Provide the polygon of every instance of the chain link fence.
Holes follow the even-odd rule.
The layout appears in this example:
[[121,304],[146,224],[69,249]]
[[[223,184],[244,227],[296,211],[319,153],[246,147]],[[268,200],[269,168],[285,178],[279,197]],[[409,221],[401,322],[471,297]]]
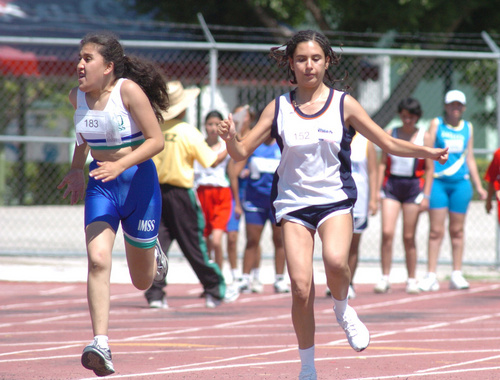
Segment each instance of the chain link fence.
[[[12,38],[0,37],[0,122],[0,254],[85,254],[83,223],[83,205],[70,206],[56,187],[69,168],[74,140],[73,111],[67,97],[70,89],[77,85],[76,74],[79,40],[73,39]],[[398,125],[396,106],[403,97],[412,96],[421,102],[424,112],[419,126],[426,128],[433,117],[442,115],[444,93],[450,89],[458,88],[467,94],[467,110],[465,116],[475,127],[475,152],[481,176],[498,144],[498,64],[500,57],[494,52],[462,52],[340,47],[336,51],[343,57],[333,73],[337,79],[336,88],[349,90],[382,127]],[[199,102],[189,110],[188,121],[200,127],[205,114],[213,108],[226,114],[238,104],[249,104],[259,110],[275,97],[291,88],[284,70],[278,68],[268,57],[270,45],[225,43],[134,41],[122,41],[128,55],[134,54],[155,62],[165,71],[167,78],[181,80],[185,87],[196,86],[203,89]],[[465,264],[498,264],[496,244],[496,218],[485,213],[483,202],[475,200],[467,217]],[[370,224],[362,239],[361,260],[378,261],[380,242],[380,215],[370,218]],[[420,261],[425,261],[428,229],[427,215],[422,215],[418,231],[418,248]],[[394,248],[394,261],[404,261],[404,250],[398,233]],[[272,256],[272,240],[265,235],[262,244],[263,255]],[[445,263],[451,261],[449,243],[445,241],[440,260]],[[118,253],[123,253],[123,241],[119,235],[115,248]],[[241,225],[240,255],[244,245],[244,229]],[[315,256],[320,257],[320,244],[317,245]],[[175,245],[171,253],[178,252]]]

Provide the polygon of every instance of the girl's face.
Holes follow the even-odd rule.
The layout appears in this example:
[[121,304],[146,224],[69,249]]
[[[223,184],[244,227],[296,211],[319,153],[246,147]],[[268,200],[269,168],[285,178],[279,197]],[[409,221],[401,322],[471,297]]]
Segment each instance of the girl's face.
[[300,42],[296,47],[293,57],[289,59],[290,66],[295,75],[298,85],[309,86],[316,86],[322,83],[327,68],[330,61],[326,59],[323,51],[319,44],[315,41]]
[[206,132],[208,136],[218,136],[217,127],[218,123],[222,121],[220,118],[213,116],[209,118],[206,120],[205,125]]
[[465,106],[461,103],[456,101],[448,104],[445,104],[445,111],[447,116],[452,118],[461,119],[462,116],[465,110]]
[[416,128],[416,123],[418,122],[419,118],[417,115],[410,113],[408,110],[404,109],[398,114],[400,118],[403,123],[403,127],[408,129],[412,129]]
[[79,59],[77,66],[78,81],[80,90],[84,92],[88,92],[101,89],[104,76],[112,71],[113,65],[112,63],[106,63],[103,57],[98,50],[97,45],[90,43],[83,46],[80,52]]

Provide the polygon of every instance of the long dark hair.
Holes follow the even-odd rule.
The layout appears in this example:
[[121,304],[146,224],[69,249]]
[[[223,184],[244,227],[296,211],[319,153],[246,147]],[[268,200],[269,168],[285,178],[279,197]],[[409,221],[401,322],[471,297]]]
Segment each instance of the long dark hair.
[[80,42],[80,48],[89,43],[97,45],[97,50],[103,57],[106,63],[114,63],[114,73],[117,78],[126,78],[131,80],[138,84],[144,92],[148,98],[159,122],[163,123],[162,111],[166,111],[169,106],[169,101],[167,89],[167,82],[162,72],[152,63],[148,61],[137,57],[124,55],[124,50],[116,35],[110,32],[105,31],[101,32],[95,32],[87,34]]
[[[296,33],[283,45],[271,48],[270,57],[277,61],[279,67],[287,67],[287,73],[290,79],[290,83],[297,84],[296,78],[295,74],[291,68],[289,62],[289,58],[293,58],[293,56],[298,44],[304,42],[313,41],[317,42],[323,51],[326,59],[329,60],[329,68],[338,65],[340,62],[340,56],[334,52],[327,37],[323,34],[319,32],[311,30],[304,30]],[[328,84],[332,85],[337,81],[327,69],[325,75],[328,81]]]

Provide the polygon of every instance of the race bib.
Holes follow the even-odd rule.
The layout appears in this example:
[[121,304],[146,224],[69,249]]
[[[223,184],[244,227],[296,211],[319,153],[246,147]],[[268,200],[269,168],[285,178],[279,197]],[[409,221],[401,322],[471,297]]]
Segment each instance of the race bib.
[[106,140],[107,145],[110,146],[120,145],[122,142],[119,130],[120,125],[119,120],[115,120],[108,112],[102,111],[77,109],[74,115],[74,120],[76,131],[76,133],[83,135],[87,134],[102,135]]
[[300,146],[313,144],[317,144],[319,141],[318,129],[316,123],[312,122],[306,122],[304,123],[300,123],[297,125],[290,125],[290,129],[285,135],[286,142],[290,146]]
[[444,141],[445,147],[449,147],[449,153],[460,153],[464,151],[464,141],[460,139],[445,139]]

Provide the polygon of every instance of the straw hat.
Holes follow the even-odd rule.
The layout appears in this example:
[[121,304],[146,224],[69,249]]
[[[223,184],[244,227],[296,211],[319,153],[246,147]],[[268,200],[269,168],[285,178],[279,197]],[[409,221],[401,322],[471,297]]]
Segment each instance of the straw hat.
[[200,89],[198,88],[185,89],[180,81],[172,81],[167,83],[168,92],[169,100],[170,105],[167,111],[162,112],[162,115],[165,121],[170,120],[174,118],[191,105],[193,101],[197,98],[200,93]]

